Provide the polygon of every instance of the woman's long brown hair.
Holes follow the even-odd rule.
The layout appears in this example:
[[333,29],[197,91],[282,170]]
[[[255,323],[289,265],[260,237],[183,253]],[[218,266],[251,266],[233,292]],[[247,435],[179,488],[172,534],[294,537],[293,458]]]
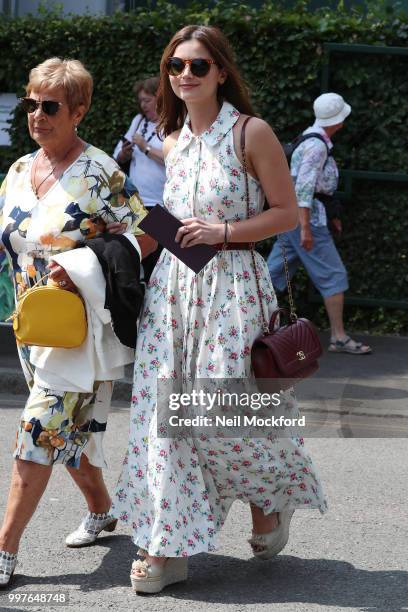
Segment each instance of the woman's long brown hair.
[[224,69],[227,74],[226,81],[218,88],[218,96],[220,103],[225,100],[231,103],[239,112],[250,115],[254,114],[247,89],[236,65],[231,48],[226,38],[218,28],[210,26],[190,25],[178,31],[173,37],[164,51],[160,66],[160,84],[158,92],[157,109],[159,116],[158,130],[166,136],[182,127],[187,113],[186,107],[183,101],[174,94],[166,69],[166,65],[168,58],[173,56],[177,46],[184,42],[194,39],[202,43],[206,48],[219,67]]

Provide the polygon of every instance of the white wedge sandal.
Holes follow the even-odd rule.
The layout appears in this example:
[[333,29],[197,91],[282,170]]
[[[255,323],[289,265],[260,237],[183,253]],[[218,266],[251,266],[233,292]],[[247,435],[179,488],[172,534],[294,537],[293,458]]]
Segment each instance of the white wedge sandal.
[[[169,557],[163,564],[157,565],[150,563],[146,559],[133,561],[130,577],[133,591],[137,593],[146,593],[153,594],[161,592],[168,585],[187,580],[188,574],[188,557]],[[146,554],[145,551],[139,550],[137,554]],[[136,571],[141,571],[143,576],[138,575]]]
[[278,526],[270,532],[263,534],[253,534],[251,538],[248,541],[251,546],[255,557],[265,560],[271,559],[281,552],[288,542],[290,523],[295,510],[290,509],[278,512]]

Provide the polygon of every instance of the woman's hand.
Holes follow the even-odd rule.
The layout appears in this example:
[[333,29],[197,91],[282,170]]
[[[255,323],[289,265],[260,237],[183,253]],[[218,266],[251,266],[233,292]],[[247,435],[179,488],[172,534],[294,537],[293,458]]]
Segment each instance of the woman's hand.
[[310,221],[310,209],[306,207],[299,207],[300,231],[300,246],[306,250],[306,251],[310,251],[313,247],[314,242],[313,237]]
[[313,247],[314,242],[313,237],[313,236],[310,225],[301,225],[300,234],[300,244],[306,251],[310,251]]
[[132,158],[132,143],[128,141],[126,141],[122,146],[122,147],[117,157],[117,161],[121,163],[124,163],[128,161]]
[[136,144],[141,151],[144,152],[147,146],[147,144],[145,140],[141,135],[136,133],[135,135],[134,133],[132,140],[133,144]]
[[51,260],[47,266],[51,271],[49,274],[49,278],[61,288],[68,291],[77,292],[77,287],[72,281],[64,268],[55,262],[56,261]]
[[222,243],[224,242],[224,224],[217,224],[209,223],[201,219],[193,217],[194,218],[182,219],[183,227],[180,227],[176,235],[175,241],[180,243],[181,248],[192,246],[199,244],[207,244],[212,245]]

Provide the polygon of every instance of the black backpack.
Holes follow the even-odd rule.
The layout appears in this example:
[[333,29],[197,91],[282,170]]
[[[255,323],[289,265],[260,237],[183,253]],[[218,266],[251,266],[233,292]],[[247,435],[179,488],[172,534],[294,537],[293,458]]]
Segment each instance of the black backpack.
[[303,142],[308,139],[313,138],[317,138],[325,144],[327,152],[328,158],[332,153],[327,144],[323,136],[319,133],[315,133],[311,132],[312,133],[302,134],[297,137],[292,141],[283,145],[283,149],[287,159],[289,166],[293,154],[296,148]]
[[[313,196],[318,198],[325,206],[327,218],[329,223],[329,227],[333,232],[333,228],[330,222],[336,218],[341,218],[343,210],[342,204],[335,196],[317,193]],[[317,138],[325,144],[327,152],[327,161],[332,154],[332,152],[329,148],[323,136],[319,133],[312,133],[303,134],[299,135],[296,139],[291,142],[284,144],[283,147],[289,166],[291,161],[292,156],[295,150],[301,143],[310,138]]]

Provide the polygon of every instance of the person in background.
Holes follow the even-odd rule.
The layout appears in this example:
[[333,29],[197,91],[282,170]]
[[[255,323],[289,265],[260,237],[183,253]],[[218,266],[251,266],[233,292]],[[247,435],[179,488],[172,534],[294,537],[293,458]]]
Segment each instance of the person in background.
[[[134,83],[134,91],[140,111],[133,119],[128,130],[118,143],[114,151],[113,156],[137,188],[141,198],[147,209],[163,202],[163,191],[166,176],[165,172],[163,150],[163,140],[157,129],[158,118],[156,108],[159,77],[151,77]],[[143,261],[144,281],[148,281],[161,252],[160,246],[152,254]]]
[[[267,262],[273,285],[279,291],[283,292],[287,288],[281,247],[282,243],[285,249],[291,277],[302,262],[315,287],[322,295],[330,323],[331,335],[328,351],[362,355],[373,352],[370,347],[352,339],[345,332],[343,320],[344,293],[348,288],[347,273],[328,228],[325,208],[318,195],[330,196],[336,191],[338,184],[338,171],[336,163],[331,153],[333,136],[343,127],[344,121],[351,112],[351,107],[337,93],[324,93],[314,101],[315,123],[302,134],[319,133],[324,141],[317,137],[310,137],[297,146],[291,158],[291,174],[294,182],[299,210],[300,224],[296,229],[283,233],[275,243],[269,256]],[[336,220],[337,230],[341,230],[340,220]]]

